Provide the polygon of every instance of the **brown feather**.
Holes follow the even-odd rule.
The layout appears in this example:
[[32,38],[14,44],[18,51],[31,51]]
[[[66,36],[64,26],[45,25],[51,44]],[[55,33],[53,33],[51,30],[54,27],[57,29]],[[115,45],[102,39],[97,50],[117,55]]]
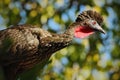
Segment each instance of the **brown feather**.
[[90,10],[86,10],[88,11],[85,11],[79,14],[76,20],[76,22],[81,22],[87,19],[91,19],[97,21],[99,25],[102,25],[103,21],[103,18],[98,12]]

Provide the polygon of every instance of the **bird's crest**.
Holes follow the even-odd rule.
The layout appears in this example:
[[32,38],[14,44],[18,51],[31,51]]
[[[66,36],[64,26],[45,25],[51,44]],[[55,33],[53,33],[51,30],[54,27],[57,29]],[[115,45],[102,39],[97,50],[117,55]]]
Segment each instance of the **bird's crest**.
[[88,19],[96,20],[100,26],[101,24],[102,26],[103,21],[103,17],[98,13],[96,11],[88,10],[86,11],[85,11],[79,14],[76,20],[76,22],[80,22],[85,20]]

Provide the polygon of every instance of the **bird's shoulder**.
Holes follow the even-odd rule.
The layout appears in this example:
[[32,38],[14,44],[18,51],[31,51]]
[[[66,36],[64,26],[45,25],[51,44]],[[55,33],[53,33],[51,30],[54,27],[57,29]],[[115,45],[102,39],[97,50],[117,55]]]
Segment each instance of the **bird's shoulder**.
[[12,25],[5,29],[0,31],[0,33],[1,35],[5,33],[10,33],[10,34],[15,32],[16,33],[22,32],[22,34],[26,33],[27,32],[31,32],[33,34],[42,34],[40,35],[44,37],[45,36],[50,36],[50,33],[47,31],[41,28],[40,26],[36,25],[24,24],[20,24],[22,25]]
[[37,25],[25,24],[19,24],[15,25],[11,25],[7,28],[5,30],[13,29],[16,30],[14,29],[19,30],[27,29],[34,28],[39,28],[41,27]]

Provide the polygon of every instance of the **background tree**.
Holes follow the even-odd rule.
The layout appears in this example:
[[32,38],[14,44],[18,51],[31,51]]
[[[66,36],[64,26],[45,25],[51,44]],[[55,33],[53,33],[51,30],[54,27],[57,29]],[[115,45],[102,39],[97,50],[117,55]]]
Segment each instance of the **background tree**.
[[[120,51],[119,53],[120,45],[120,14],[119,10],[120,2],[119,0],[28,0],[0,0],[0,28],[1,30],[5,28],[12,26],[10,25],[21,24],[29,24],[38,25],[45,29],[46,29],[52,32],[59,33],[61,32],[59,31],[64,31],[66,27],[67,26],[72,22],[73,22],[78,14],[83,11],[89,9],[94,10],[102,14],[104,18],[104,22],[103,27],[106,28],[107,35],[99,34],[95,34],[88,39],[88,38],[80,40],[78,39],[74,39],[73,41],[73,45],[70,46],[55,53],[47,63],[48,64],[38,65],[34,67],[34,68],[28,71],[27,71],[19,76],[20,80],[119,80],[120,78]],[[0,80],[2,80],[3,79],[2,70],[1,68],[0,70]],[[100,36],[98,37],[95,36]]]

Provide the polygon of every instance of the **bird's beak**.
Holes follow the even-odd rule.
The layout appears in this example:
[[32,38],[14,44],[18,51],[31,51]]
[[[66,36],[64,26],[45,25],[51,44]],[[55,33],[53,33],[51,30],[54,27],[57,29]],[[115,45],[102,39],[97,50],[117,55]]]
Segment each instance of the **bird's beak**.
[[96,25],[98,26],[94,27],[94,30],[97,31],[98,31],[104,34],[106,33],[104,29],[102,29],[100,25]]
[[96,29],[98,31],[104,34],[106,33],[104,29],[101,28],[101,26],[97,26]]

